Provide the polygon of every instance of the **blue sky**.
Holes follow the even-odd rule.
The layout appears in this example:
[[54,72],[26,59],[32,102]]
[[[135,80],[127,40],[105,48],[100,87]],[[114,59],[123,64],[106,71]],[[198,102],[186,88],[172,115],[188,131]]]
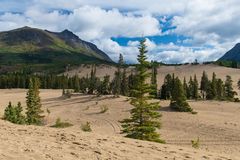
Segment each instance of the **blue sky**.
[[240,3],[238,0],[184,0],[179,1],[173,0],[123,0],[119,1],[111,0],[50,0],[0,0],[0,32],[25,26],[35,27],[55,31],[60,31],[67,29],[72,31],[82,39],[95,43],[101,49],[107,53],[113,60],[117,60],[119,53],[123,54],[127,62],[136,62],[136,57],[138,53],[138,40],[142,37],[147,38],[148,52],[149,60],[155,60],[167,63],[179,63],[192,62],[196,59],[201,62],[206,61],[212,61],[218,59],[228,50],[236,44],[240,42],[240,23],[239,19],[240,15],[239,9]]

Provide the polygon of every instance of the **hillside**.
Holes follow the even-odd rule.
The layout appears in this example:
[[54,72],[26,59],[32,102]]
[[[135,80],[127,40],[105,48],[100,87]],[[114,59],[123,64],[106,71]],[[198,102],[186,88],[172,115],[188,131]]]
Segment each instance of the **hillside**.
[[0,32],[0,63],[2,69],[5,66],[12,68],[14,71],[14,66],[18,66],[18,68],[26,65],[31,66],[36,66],[40,71],[44,69],[63,68],[70,65],[77,65],[85,63],[96,63],[113,62],[104,52],[100,50],[94,44],[81,40],[78,36],[67,30],[62,31],[64,32],[52,32],[45,30],[27,27],[17,29],[13,30],[4,32]]
[[[203,71],[206,71],[210,79],[212,78],[212,74],[214,71],[219,79],[220,77],[223,81],[224,80],[226,79],[226,75],[230,75],[232,77],[234,86],[236,89],[237,83],[237,82],[240,78],[240,69],[230,68],[216,65],[212,64],[200,64],[198,65],[191,65],[171,66],[160,66],[158,69],[158,73],[157,77],[158,83],[158,88],[162,85],[164,81],[164,77],[168,74],[173,74],[174,72],[175,76],[177,76],[182,80],[183,80],[185,76],[188,81],[190,77],[190,76],[194,76],[195,73],[197,77],[199,82],[200,82]],[[65,72],[66,75],[75,76],[73,75],[78,75],[81,77],[89,75],[89,74],[91,70],[91,66],[87,65],[83,65],[81,66],[73,69],[67,72]],[[116,70],[117,69],[113,66],[105,65],[98,65],[96,74],[98,77],[102,77],[107,74],[113,77]],[[134,70],[134,66],[127,69],[128,73],[129,74]]]
[[[161,121],[162,127],[159,132],[167,144],[161,144],[124,138],[120,133],[120,125],[119,120],[128,117],[131,106],[125,97],[115,98],[108,96],[97,97],[89,95],[74,94],[71,99],[64,99],[61,95],[61,90],[41,90],[41,95],[44,111],[47,107],[51,112],[46,118],[48,126],[26,126],[16,125],[0,120],[0,139],[1,143],[0,148],[0,160],[8,159],[15,160],[21,159],[28,160],[61,160],[94,159],[103,160],[107,159],[111,160],[122,159],[130,160],[134,159],[139,160],[180,160],[185,159],[198,160],[202,159],[217,160],[238,160],[240,156],[240,145],[239,140],[240,132],[239,127],[240,123],[239,118],[239,104],[230,102],[204,101],[189,101],[190,104],[198,114],[194,115],[187,113],[171,112],[168,107],[169,101],[160,101],[162,107],[160,111],[162,115]],[[14,104],[20,100],[24,106],[26,90],[18,89],[12,90],[0,90],[1,101],[0,104],[0,115],[2,115],[5,107],[10,99]],[[58,117],[75,125],[64,129],[57,129],[48,127],[53,124]],[[91,122],[92,132],[83,132],[80,126],[87,121]],[[190,141],[198,137],[200,138],[200,149],[193,149]],[[110,109],[105,113],[99,114],[101,105],[107,105]]]
[[230,50],[221,57],[218,61],[235,61],[240,62],[240,43],[237,44]]

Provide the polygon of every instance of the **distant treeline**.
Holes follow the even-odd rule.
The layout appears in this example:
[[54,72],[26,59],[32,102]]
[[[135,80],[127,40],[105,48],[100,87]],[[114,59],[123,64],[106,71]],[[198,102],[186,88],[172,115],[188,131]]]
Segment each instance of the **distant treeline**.
[[[234,91],[233,86],[233,82],[231,76],[227,75],[225,81],[219,78],[218,79],[216,75],[213,71],[212,77],[209,81],[208,76],[206,72],[204,71],[202,75],[200,83],[198,81],[196,75],[194,75],[194,77],[190,76],[190,78],[188,82],[187,82],[185,77],[182,84],[183,86],[183,90],[185,95],[187,99],[192,99],[196,100],[200,99],[215,100],[222,100],[237,101],[239,100],[233,98],[238,93]],[[164,80],[164,83],[161,88],[159,94],[160,99],[171,99],[173,94],[174,94],[174,82],[175,76],[176,75],[172,74],[173,75],[167,74]],[[238,83],[239,89],[240,87],[240,79]]]
[[[136,85],[139,81],[135,75],[133,70],[131,74],[127,74],[127,68],[124,64],[122,54],[120,56],[118,64],[117,69],[112,80],[111,80],[109,75],[105,75],[102,79],[96,76],[96,65],[92,65],[91,71],[88,76],[80,78],[76,75],[72,77],[65,75],[41,74],[35,74],[35,75],[22,72],[23,73],[11,73],[3,75],[0,75],[0,89],[13,88],[29,88],[29,82],[32,77],[37,77],[40,82],[40,88],[45,89],[71,89],[75,92],[79,92],[89,94],[93,94],[104,95],[113,94],[116,96],[120,95],[127,96],[132,96],[132,90],[134,90]],[[187,99],[192,99],[225,100],[229,100],[233,101],[234,97],[237,93],[233,89],[232,84],[232,80],[230,76],[226,76],[226,81],[216,77],[218,76],[213,72],[212,77],[209,81],[207,73],[204,71],[202,75],[201,82],[199,83],[196,76],[190,77],[188,83],[185,77],[182,83],[184,94]],[[173,74],[169,74],[165,77],[163,85],[159,89],[157,86],[157,69],[159,65],[154,62],[148,64],[148,68],[151,68],[151,84],[152,88],[151,95],[156,98],[163,99],[172,99],[172,95],[174,94],[174,83],[177,77]],[[240,80],[238,83],[240,89]]]

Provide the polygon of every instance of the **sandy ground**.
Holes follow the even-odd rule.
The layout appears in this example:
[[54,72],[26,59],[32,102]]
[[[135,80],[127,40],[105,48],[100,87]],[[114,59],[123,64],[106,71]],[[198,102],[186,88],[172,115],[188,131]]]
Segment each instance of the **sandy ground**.
[[[168,106],[169,101],[160,101],[162,107],[160,111],[162,115],[161,121],[163,126],[159,131],[167,144],[160,144],[140,141],[124,138],[120,133],[121,127],[119,121],[129,116],[129,111],[131,107],[125,97],[115,98],[108,96],[97,97],[93,96],[77,94],[70,99],[65,99],[61,97],[61,90],[41,90],[41,95],[44,111],[48,108],[51,112],[49,116],[46,115],[47,126],[43,127],[23,126],[14,125],[0,120],[0,159],[56,159],[121,159],[197,159],[195,160],[204,159],[240,159],[240,103],[209,101],[189,101],[190,104],[198,114],[194,115],[187,113],[171,112]],[[10,99],[14,103],[20,101],[25,105],[26,90],[18,89],[12,90],[0,90],[0,115],[2,115],[5,107]],[[58,117],[75,125],[65,129],[56,129],[48,127],[53,124]],[[80,126],[87,121],[91,122],[92,132],[88,133],[81,131]],[[200,141],[200,149],[192,149],[190,140],[195,140],[199,137]],[[109,109],[106,113],[100,113],[100,106],[106,105]]]

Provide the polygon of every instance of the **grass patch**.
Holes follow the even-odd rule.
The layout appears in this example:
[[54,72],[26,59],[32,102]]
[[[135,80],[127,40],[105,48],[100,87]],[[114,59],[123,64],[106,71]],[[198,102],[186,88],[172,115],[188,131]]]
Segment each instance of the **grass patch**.
[[100,108],[100,113],[104,113],[108,111],[109,110],[108,106],[104,105],[103,104]]
[[200,140],[198,136],[197,140],[191,140],[192,147],[196,149],[198,149],[200,145]]
[[82,131],[87,132],[91,132],[92,131],[91,127],[90,122],[86,122],[86,123],[81,125],[81,127]]
[[65,128],[73,126],[74,125],[68,122],[62,122],[60,118],[57,118],[57,119],[54,125],[50,126],[56,128]]

